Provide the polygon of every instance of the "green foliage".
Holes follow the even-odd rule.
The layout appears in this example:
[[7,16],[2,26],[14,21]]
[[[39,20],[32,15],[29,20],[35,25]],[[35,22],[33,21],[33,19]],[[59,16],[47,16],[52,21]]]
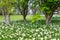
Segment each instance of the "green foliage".
[[40,14],[36,14],[38,13],[34,14],[31,20],[31,22],[34,22],[40,19],[41,19],[41,18]]
[[59,5],[60,1],[56,0],[45,0],[41,2],[40,9],[42,11],[49,14],[49,13],[53,12],[59,7],[60,7]]
[[12,6],[13,0],[0,0],[0,6],[2,10],[2,12],[7,11],[9,13],[10,13]]
[[59,0],[57,0],[46,0],[49,2],[55,2]]
[[31,2],[32,4],[31,8],[34,9],[36,8],[36,5],[40,4],[40,2],[39,4],[40,0],[30,0],[30,4]]
[[28,6],[28,1],[30,0],[15,0],[17,1],[13,4],[18,7],[23,7],[24,8],[27,4]]
[[[0,40],[21,40],[22,39],[22,40],[33,40],[33,39],[40,40],[44,39],[44,40],[55,40],[56,39],[56,40],[60,40],[60,24],[59,24],[60,22],[57,21],[54,21],[55,23],[52,24],[50,24],[50,26],[48,26],[43,23],[42,23],[43,21],[41,20],[41,22],[39,21],[35,23],[32,23],[27,21],[25,23],[24,21],[16,21],[11,23],[11,25],[6,25],[6,24],[0,22]],[[56,23],[56,24],[55,24]]]
[[49,14],[50,12],[51,14],[51,12],[50,8],[43,4],[42,3],[40,10]]
[[16,5],[14,7],[18,9],[18,10],[23,16],[25,21],[26,17],[26,16],[28,12],[28,4],[29,0],[15,0],[17,1],[13,4]]

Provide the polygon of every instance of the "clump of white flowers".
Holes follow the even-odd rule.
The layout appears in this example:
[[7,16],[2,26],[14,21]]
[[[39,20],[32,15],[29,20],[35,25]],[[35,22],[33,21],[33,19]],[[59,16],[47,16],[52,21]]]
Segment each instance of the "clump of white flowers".
[[[60,30],[59,32],[60,28],[59,26],[55,27],[57,26],[51,24],[49,27],[48,25],[49,29],[48,29],[46,25],[40,25],[39,23],[39,26],[37,22],[37,24],[27,23],[26,22],[26,26],[24,23],[20,23],[16,24],[18,23],[13,23],[13,24],[8,26],[8,25],[2,23],[0,26],[0,40],[2,40],[2,38],[4,38],[9,39],[7,38],[14,40],[12,39],[16,40],[14,39],[19,40],[34,40],[38,39],[43,40],[45,39],[46,40],[50,38],[52,40],[56,40],[56,37],[58,37],[58,39],[57,40],[60,40],[59,37],[60,35]],[[19,24],[19,25],[18,26],[18,24]],[[50,28],[50,26],[51,26],[51,27]],[[37,27],[38,27],[38,28],[37,29]],[[53,37],[54,37],[54,38],[53,39]]]

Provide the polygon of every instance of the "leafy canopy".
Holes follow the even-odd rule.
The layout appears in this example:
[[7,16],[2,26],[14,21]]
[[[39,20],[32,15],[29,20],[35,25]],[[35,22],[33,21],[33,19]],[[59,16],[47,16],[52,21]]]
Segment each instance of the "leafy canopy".
[[50,13],[55,11],[60,5],[59,6],[60,2],[59,0],[43,0],[40,6],[41,6],[41,11],[45,12],[46,13]]
[[13,5],[11,4],[15,1],[13,0],[0,0],[0,6],[3,10],[4,7],[5,11],[6,11],[10,12]]

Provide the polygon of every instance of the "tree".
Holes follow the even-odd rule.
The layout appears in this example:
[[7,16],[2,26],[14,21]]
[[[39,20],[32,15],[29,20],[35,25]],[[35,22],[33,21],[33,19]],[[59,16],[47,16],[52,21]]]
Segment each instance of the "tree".
[[33,0],[36,2],[34,3],[35,5],[34,4],[35,8],[38,4],[40,8],[40,12],[41,10],[44,14],[46,19],[46,24],[49,24],[51,21],[51,19],[54,13],[53,12],[59,7],[60,7],[59,3],[60,5],[60,1],[58,0]]
[[4,17],[4,21],[6,24],[10,24],[10,15],[9,14],[12,6],[11,3],[13,1],[9,0],[0,0],[0,6],[2,13]]
[[58,0],[41,0],[41,6],[40,4],[41,8],[42,12],[43,11],[46,18],[46,24],[49,24],[51,21],[51,19],[54,13],[53,12],[59,7],[60,7],[59,3],[60,5],[60,1]]
[[16,7],[17,7],[23,16],[24,20],[26,20],[26,18],[28,11],[28,4],[29,0],[16,0],[15,4],[14,2],[15,6]]

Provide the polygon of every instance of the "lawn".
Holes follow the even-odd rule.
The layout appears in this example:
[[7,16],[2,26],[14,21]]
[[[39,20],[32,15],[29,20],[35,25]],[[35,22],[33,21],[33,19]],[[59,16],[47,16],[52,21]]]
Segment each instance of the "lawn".
[[[48,26],[45,24],[45,20],[40,20],[33,23],[29,21],[23,21],[22,16],[17,15],[16,17],[15,15],[12,16],[11,14],[11,20],[13,21],[11,23],[10,25],[7,25],[1,22],[0,22],[0,40],[60,40],[60,19],[59,19],[60,17],[53,17],[52,20],[51,24]],[[27,16],[27,19],[30,19],[30,16]],[[4,17],[1,16],[2,17],[1,20],[3,20],[2,18]],[[15,20],[15,19],[17,19]],[[16,20],[18,20],[16,21]]]
[[[13,21],[23,20],[23,16],[21,15],[10,15],[10,20]],[[29,20],[31,19],[32,15],[27,15],[26,19]],[[4,18],[1,14],[0,17],[0,22],[4,20]]]

